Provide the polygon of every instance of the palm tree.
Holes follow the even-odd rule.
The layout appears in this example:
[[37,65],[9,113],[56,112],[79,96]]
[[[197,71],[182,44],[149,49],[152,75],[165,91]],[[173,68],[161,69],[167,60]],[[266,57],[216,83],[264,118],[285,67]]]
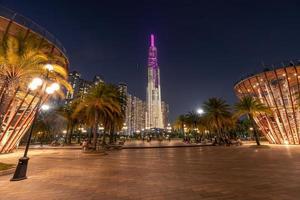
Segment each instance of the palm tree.
[[74,112],[76,108],[79,103],[79,101],[77,98],[70,103],[64,106],[60,107],[56,110],[56,113],[63,117],[66,121],[67,122],[66,137],[66,143],[69,144],[71,143],[71,140],[74,130],[75,127],[78,122],[78,116],[76,116],[75,117]]
[[104,128],[108,129],[110,134],[110,138],[109,140],[110,144],[117,140],[114,134],[116,132],[121,131],[125,120],[126,114],[126,110],[121,108],[125,108],[127,104],[127,100],[126,96],[122,95],[118,89],[118,88],[113,85],[109,85],[113,88],[111,88],[117,95],[119,100],[119,104],[121,109],[116,111],[112,112],[112,118],[107,118],[106,123],[104,123]]
[[224,129],[231,118],[230,107],[223,99],[219,98],[210,98],[205,102],[203,107],[205,112],[205,114],[204,116],[208,122],[209,122],[212,129],[216,131],[217,135],[220,137],[223,133]]
[[[8,102],[16,97],[20,98],[24,96],[24,92],[27,90],[28,84],[34,77],[47,75],[47,76],[51,81],[55,81],[69,90],[71,90],[70,86],[67,82],[67,70],[58,64],[59,63],[65,66],[65,61],[62,57],[45,54],[45,49],[50,48],[43,44],[40,44],[40,40],[33,35],[25,37],[21,33],[16,36],[4,36],[1,42],[0,47],[0,109],[2,113],[6,111],[8,106]],[[44,64],[52,64],[53,68],[52,72],[47,72]],[[60,92],[61,96],[64,93]]]
[[258,101],[251,96],[244,96],[239,102],[235,104],[235,115],[240,117],[241,116],[247,116],[251,123],[254,130],[254,135],[257,145],[260,145],[258,133],[254,119],[254,117],[255,117],[260,114],[268,114],[272,111],[270,109],[263,104]]
[[188,128],[191,130],[193,130],[197,128],[198,124],[200,124],[200,118],[199,114],[198,114],[194,112],[189,112],[189,113],[185,115],[186,119],[186,123]]
[[182,114],[183,115],[179,115],[177,119],[176,118],[175,127],[176,127],[181,130],[182,133],[184,133],[184,128],[186,121],[187,123],[187,119],[186,115]]
[[114,133],[120,131],[122,129],[125,118],[125,113],[121,112],[116,112],[116,111],[112,113],[112,118],[110,117],[107,118],[104,123],[104,129],[108,131],[110,135],[109,139],[109,143],[112,144],[114,141]]
[[97,132],[99,123],[108,121],[108,119],[114,119],[114,113],[121,113],[121,107],[119,99],[119,93],[115,86],[108,84],[100,83],[93,86],[83,98],[82,100],[75,109],[74,116],[78,115],[80,113],[84,113],[87,124],[91,125],[93,128],[93,145],[96,149],[97,136]]

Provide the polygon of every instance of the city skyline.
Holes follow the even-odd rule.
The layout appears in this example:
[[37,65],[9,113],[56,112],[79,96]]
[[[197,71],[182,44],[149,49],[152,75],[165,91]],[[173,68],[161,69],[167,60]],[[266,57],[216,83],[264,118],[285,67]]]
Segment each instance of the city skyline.
[[162,91],[164,98],[170,105],[171,109],[170,116],[173,121],[179,114],[197,109],[206,100],[211,97],[222,97],[231,104],[237,101],[232,88],[235,82],[245,74],[263,70],[262,63],[269,64],[276,63],[290,59],[297,59],[300,52],[298,46],[300,29],[294,24],[298,24],[298,12],[300,5],[295,2],[283,4],[276,2],[271,3],[256,1],[243,4],[235,1],[217,3],[192,1],[186,2],[174,1],[161,4],[154,1],[150,4],[144,1],[134,1],[126,3],[121,1],[100,3],[92,0],[87,4],[78,2],[58,1],[45,2],[29,1],[24,2],[15,0],[4,1],[3,5],[24,15],[45,27],[57,37],[66,47],[70,62],[70,70],[80,71],[85,79],[92,79],[94,74],[102,74],[107,81],[115,83],[124,82],[128,84],[130,92],[145,100],[146,75],[147,73],[145,56],[149,47],[145,42],[151,32],[159,35],[158,42],[160,46],[160,64],[164,67],[161,76],[163,86]]
[[0,5],[0,199],[64,199],[81,200],[106,199],[110,200],[195,199],[249,200],[270,199],[299,199],[300,151],[300,57],[299,43],[300,1],[271,2],[254,0],[250,1],[148,0],[75,1],[71,0],[26,1],[16,0],[2,0]]

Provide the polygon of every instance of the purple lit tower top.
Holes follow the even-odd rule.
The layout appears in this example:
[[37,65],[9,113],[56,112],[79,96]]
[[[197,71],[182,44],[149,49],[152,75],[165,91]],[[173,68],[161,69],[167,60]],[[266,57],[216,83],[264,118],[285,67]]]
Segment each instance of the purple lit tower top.
[[152,68],[152,72],[153,72],[152,76],[154,81],[155,81],[155,87],[157,88],[159,85],[159,71],[157,55],[157,48],[155,46],[155,41],[154,36],[155,35],[151,34],[151,43],[149,48],[148,61],[148,68]]

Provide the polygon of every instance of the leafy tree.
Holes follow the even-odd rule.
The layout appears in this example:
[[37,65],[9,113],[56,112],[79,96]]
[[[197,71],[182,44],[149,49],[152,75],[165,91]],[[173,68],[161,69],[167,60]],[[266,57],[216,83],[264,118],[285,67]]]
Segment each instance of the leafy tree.
[[74,112],[74,116],[78,116],[79,113],[84,114],[86,123],[93,127],[92,133],[93,131],[93,145],[96,149],[97,136],[97,132],[99,123],[107,124],[111,125],[105,127],[105,131],[109,131],[108,130],[112,125],[107,121],[114,121],[115,117],[114,113],[121,113],[121,108],[118,89],[117,91],[116,86],[110,84],[100,83],[93,86],[83,98],[76,108]]
[[230,110],[230,106],[226,103],[226,101],[220,98],[211,98],[204,102],[204,106],[203,106],[205,114],[204,116],[209,124],[212,130],[215,130],[218,136],[222,136],[223,133],[224,135],[224,130],[232,123],[232,119]]
[[61,107],[59,107],[56,111],[56,113],[63,117],[66,121],[67,125],[66,130],[66,143],[69,144],[71,143],[71,139],[74,132],[74,129],[77,124],[78,124],[80,115],[75,115],[75,110],[78,105],[80,101],[80,99],[75,99],[70,103]]

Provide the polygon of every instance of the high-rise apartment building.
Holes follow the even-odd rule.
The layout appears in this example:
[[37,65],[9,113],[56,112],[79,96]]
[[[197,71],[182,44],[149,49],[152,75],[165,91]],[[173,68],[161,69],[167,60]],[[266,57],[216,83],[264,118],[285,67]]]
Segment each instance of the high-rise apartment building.
[[125,113],[126,117],[125,118],[125,122],[124,126],[127,129],[123,128],[123,133],[127,135],[132,135],[132,134],[145,128],[145,117],[146,103],[142,100],[139,98],[128,93],[127,89],[127,85],[123,83],[121,83],[118,85],[121,96],[121,98],[126,97],[126,104],[122,109]]
[[82,78],[81,79],[81,74],[76,71],[72,71],[74,72],[70,72],[69,75],[68,80],[70,84],[73,89],[73,93],[69,92],[66,93],[66,95],[65,104],[66,104],[70,103],[73,99],[84,96],[83,95],[84,93],[85,95],[93,84],[97,84],[101,82],[103,83],[104,82],[102,78],[98,75],[94,76],[93,81],[86,80]]

